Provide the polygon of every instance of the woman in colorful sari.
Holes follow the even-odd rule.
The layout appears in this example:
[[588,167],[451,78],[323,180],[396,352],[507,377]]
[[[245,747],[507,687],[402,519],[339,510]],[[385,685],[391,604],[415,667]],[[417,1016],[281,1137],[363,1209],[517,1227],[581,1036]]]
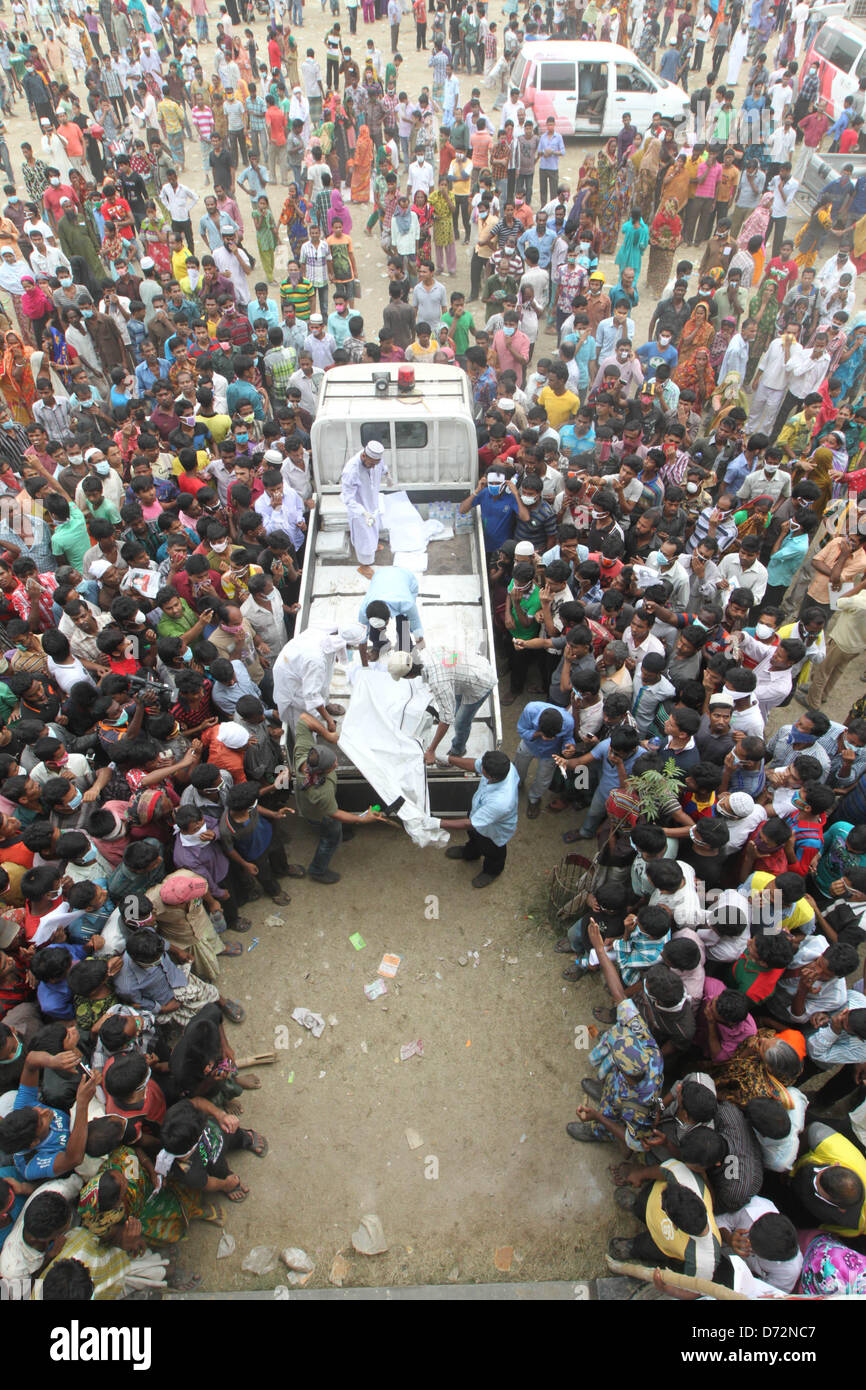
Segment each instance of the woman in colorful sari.
[[678,368],[690,361],[700,349],[708,349],[715,333],[709,319],[707,305],[698,302],[684,326],[678,342]]
[[433,217],[433,241],[437,271],[443,272],[443,256],[448,275],[456,275],[456,247],[453,226],[453,216],[455,209],[455,203],[450,191],[447,175],[440,178],[438,186],[430,195],[430,205]]
[[675,200],[677,212],[682,210],[688,200],[689,192],[689,175],[686,169],[686,154],[680,154],[670,166],[665,173],[662,184],[660,203],[661,208],[665,208],[667,200]]
[[820,489],[821,494],[811,508],[817,515],[822,516],[831,494],[831,473],[834,457],[832,447],[826,443],[814,450],[809,458],[800,459],[794,468],[792,481],[794,485],[805,477]]
[[720,421],[727,418],[736,406],[748,412],[749,400],[741,388],[740,373],[731,370],[715,388],[709,403],[710,409],[713,413],[708,427],[702,432],[711,438],[717,429]]
[[692,390],[695,394],[697,411],[701,412],[712,395],[715,384],[715,377],[710,361],[709,350],[705,347],[700,347],[684,361],[681,358],[673,374],[673,380],[680,390]]
[[857,389],[866,361],[866,319],[859,318],[848,333],[846,345],[843,349],[833,373],[834,378],[842,383],[844,396],[852,398],[859,393]]
[[757,364],[770,342],[776,335],[776,323],[778,312],[777,286],[773,280],[765,279],[749,302],[749,318],[757,323],[757,333],[750,347],[747,381],[751,379]]
[[433,212],[426,194],[423,190],[418,189],[415,194],[411,210],[416,214],[419,223],[420,233],[418,243],[417,260],[431,259],[431,239],[433,219]]
[[713,1076],[719,1100],[729,1100],[742,1108],[755,1097],[769,1097],[780,1100],[789,1109],[794,1107],[786,1087],[793,1085],[800,1073],[805,1049],[803,1035],[790,1030],[777,1034],[770,1030],[761,1028],[758,1033],[740,1044],[729,1061],[709,1065],[707,1069]]
[[795,251],[794,260],[801,271],[805,268],[814,266],[818,251],[825,237],[832,227],[832,218],[830,210],[832,197],[828,195],[820,199],[807,221],[798,231],[794,240]]
[[371,170],[373,165],[374,147],[367,124],[360,126],[352,164],[352,175],[350,196],[353,203],[368,203],[370,195]]
[[651,294],[660,298],[672,271],[675,252],[682,240],[682,222],[678,212],[677,198],[669,195],[652,221],[649,234],[649,253],[647,273],[647,286]]
[[29,362],[33,348],[25,345],[19,334],[9,331],[4,336],[4,350],[0,367],[0,387],[14,420],[22,426],[33,422],[32,405],[35,398],[35,386]]
[[27,341],[33,346],[38,345],[43,329],[54,313],[53,301],[42,287],[38,286],[34,277],[24,275],[22,279],[23,290],[21,303],[22,313],[29,326]]
[[653,218],[656,206],[656,190],[660,164],[662,144],[660,140],[654,137],[649,137],[644,140],[639,152],[639,158],[633,147],[632,162],[637,170],[636,183],[633,197],[634,205],[640,208],[644,220],[649,224]]
[[171,256],[168,238],[170,224],[168,219],[160,210],[155,201],[151,200],[146,203],[146,214],[141,223],[140,232],[145,254],[153,260],[158,275],[164,272],[171,273]]
[[[803,1249],[803,1261],[799,1284],[795,1292],[810,1298],[859,1297],[866,1295],[866,1254],[857,1253],[838,1236],[825,1232],[816,1232]],[[801,1233],[801,1245],[805,1237]]]
[[598,216],[601,230],[602,244],[601,250],[603,255],[613,255],[621,220],[619,208],[619,191],[617,187],[618,161],[617,141],[612,137],[598,154]]
[[77,351],[67,345],[63,331],[50,322],[42,332],[41,347],[45,355],[45,361],[50,364],[50,370],[56,373],[68,393],[71,387],[71,372],[78,358]]
[[296,184],[289,184],[288,193],[279,220],[279,225],[286,228],[291,248],[293,258],[297,259],[301,246],[308,239],[309,211],[307,202],[299,195]]
[[336,188],[332,191],[330,208],[327,217],[329,236],[331,232],[333,220],[338,217],[342,222],[344,233],[349,234],[352,229],[352,219],[343,201],[341,193]]
[[18,258],[12,247],[5,247],[0,250],[0,288],[4,293],[4,298],[11,299],[15,317],[24,336],[29,332],[29,323],[22,310],[21,303],[24,288],[22,281],[28,270],[27,262]]
[[773,193],[765,193],[754,210],[745,220],[737,238],[737,244],[742,250],[747,250],[749,240],[754,236],[759,235],[765,239],[770,219],[773,197]]
[[[203,1192],[178,1184],[168,1177],[157,1192],[151,1177],[133,1148],[122,1143],[103,1159],[98,1172],[81,1190],[78,1200],[78,1212],[81,1224],[106,1244],[120,1246],[129,1253],[137,1253],[149,1244],[172,1245],[185,1238],[191,1222],[196,1219],[220,1224],[222,1218],[217,1203]],[[118,1121],[121,1117],[106,1117]]]

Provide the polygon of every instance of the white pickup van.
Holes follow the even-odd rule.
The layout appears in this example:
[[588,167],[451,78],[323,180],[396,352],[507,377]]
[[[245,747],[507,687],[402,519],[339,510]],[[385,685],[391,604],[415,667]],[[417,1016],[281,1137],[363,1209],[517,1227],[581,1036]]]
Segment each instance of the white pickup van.
[[688,93],[651,71],[631,50],[614,43],[553,40],[525,43],[512,72],[511,85],[517,85],[528,115],[542,128],[548,116],[553,116],[560,134],[609,137],[618,134],[624,112],[630,112],[633,126],[641,133],[648,128],[655,112],[677,124],[686,119],[690,111]]
[[[347,515],[339,483],[345,462],[373,438],[383,443],[392,486],[387,492],[405,492],[425,521],[438,514],[443,520],[475,488],[478,478],[477,440],[470,381],[461,369],[448,365],[414,363],[414,385],[400,390],[399,375],[407,376],[408,364],[336,366],[325,374],[311,436],[312,464],[316,502],[308,517],[308,535],[296,631],[354,623],[369,581],[360,574],[349,544]],[[480,512],[477,508],[459,521],[453,537],[428,544],[425,569],[420,571],[418,604],[427,648],[477,652],[494,661],[493,631]],[[466,807],[466,775],[437,766],[428,768],[429,801],[434,814]],[[474,719],[466,754],[477,757],[500,745],[502,729],[498,692],[495,688]],[[370,804],[370,788],[338,749],[338,792],[344,809],[362,809]],[[331,697],[345,706],[351,702],[351,684],[337,665]],[[376,567],[396,563],[388,546],[376,556]]]

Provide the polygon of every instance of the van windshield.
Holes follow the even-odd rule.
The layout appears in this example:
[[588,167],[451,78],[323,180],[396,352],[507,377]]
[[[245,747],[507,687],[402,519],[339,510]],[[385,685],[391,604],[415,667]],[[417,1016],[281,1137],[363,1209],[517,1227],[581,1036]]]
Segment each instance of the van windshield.
[[834,28],[833,24],[825,24],[819,32],[814,44],[814,50],[829,63],[846,74],[850,72],[863,47],[860,41]]

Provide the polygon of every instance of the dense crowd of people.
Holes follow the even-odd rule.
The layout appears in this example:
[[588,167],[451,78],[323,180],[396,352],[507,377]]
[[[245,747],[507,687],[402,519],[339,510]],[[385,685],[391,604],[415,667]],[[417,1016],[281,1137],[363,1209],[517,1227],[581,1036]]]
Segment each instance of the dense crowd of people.
[[[0,1280],[48,1299],[112,1298],[198,1283],[174,1258],[191,1220],[221,1221],[220,1203],[249,1195],[232,1154],[266,1155],[267,1139],[239,1122],[237,1096],[260,1085],[230,1041],[246,1012],[226,986],[256,898],[287,906],[287,879],[334,886],[340,843],[383,817],[339,808],[336,770],[341,708],[330,701],[333,667],[350,649],[427,688],[436,720],[424,757],[475,773],[479,783],[446,857],[475,863],[474,888],[491,888],[505,869],[521,806],[554,859],[557,837],[586,851],[566,861],[564,978],[583,992],[590,974],[607,987],[572,1139],[620,1145],[614,1199],[642,1228],[610,1244],[614,1261],[656,1269],[658,1288],[685,1298],[723,1285],[755,1297],[866,1292],[866,997],[860,951],[866,902],[866,698],[839,703],[836,686],[866,646],[865,320],[854,309],[866,245],[866,179],[849,166],[823,188],[794,236],[797,169],[826,140],[844,155],[859,147],[864,90],[828,114],[819,98],[817,67],[798,67],[817,23],[807,3],[691,5],[507,4],[500,24],[483,4],[365,0],[334,16],[323,46],[306,42],[300,1],[269,0],[267,26],[230,0],[209,16],[205,1],[101,0],[97,8],[18,0],[0,18],[0,104],[7,118],[29,112],[36,133],[13,162],[0,125],[6,200],[0,218],[0,625]],[[441,653],[417,643],[416,577],[380,563],[378,496],[388,481],[380,440],[348,459],[341,482],[355,555],[370,585],[355,624],[338,632],[294,631],[314,490],[311,432],[325,373],[344,365],[449,364],[467,374],[477,429],[478,482],[458,510],[482,516],[496,651]],[[538,129],[512,81],[524,43],[543,37],[624,40],[692,91],[693,129],[623,124],[572,177],[555,118]],[[521,704],[510,749],[467,758],[467,738],[502,674],[501,705]],[[362,286],[356,218],[378,242],[389,295],[378,326],[355,311]],[[430,82],[408,96],[398,44],[410,24]],[[295,811],[318,839],[308,868],[289,862],[286,827]],[[645,334],[635,328],[641,294],[655,304]],[[738,111],[734,91],[749,49],[752,63]]]

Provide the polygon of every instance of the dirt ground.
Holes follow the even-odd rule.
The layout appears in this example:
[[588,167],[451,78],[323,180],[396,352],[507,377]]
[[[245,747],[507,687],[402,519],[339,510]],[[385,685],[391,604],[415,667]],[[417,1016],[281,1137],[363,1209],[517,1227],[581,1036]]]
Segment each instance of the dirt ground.
[[[543,815],[537,822],[521,821],[503,878],[482,894],[471,890],[471,868],[447,861],[441,851],[418,851],[400,831],[363,828],[334,861],[344,878],[335,888],[293,882],[283,927],[264,927],[271,904],[251,906],[258,945],[223,968],[225,990],[246,1005],[248,1021],[230,1034],[239,1056],[287,1040],[274,1066],[260,1068],[262,1090],[245,1096],[243,1121],[266,1133],[271,1146],[265,1161],[240,1155],[236,1167],[253,1190],[244,1204],[225,1204],[225,1229],[237,1241],[234,1255],[217,1263],[218,1229],[198,1224],[181,1251],[182,1264],[201,1273],[209,1290],[269,1288],[283,1276],[244,1274],[240,1264],[254,1245],[301,1246],[315,1259],[314,1285],[326,1284],[332,1260],[342,1250],[350,1266],[347,1283],[367,1285],[586,1278],[603,1273],[606,1241],[632,1226],[612,1205],[607,1171],[614,1149],[574,1144],[563,1130],[579,1100],[579,1078],[588,1072],[586,1052],[574,1050],[575,1027],[589,1024],[604,989],[596,980],[565,986],[545,913],[550,871],[566,851],[559,838],[571,817]],[[353,227],[368,335],[375,336],[388,295],[383,254],[362,232],[369,209],[357,208]],[[413,96],[430,77],[426,53],[415,54],[414,27],[403,17],[401,85]],[[353,1253],[349,1237],[364,1213],[380,1215],[391,1248],[374,1259]],[[323,37],[333,18],[311,3],[297,37],[301,55],[313,44],[324,72]],[[363,993],[386,950],[404,958],[387,995],[371,1003]],[[39,140],[20,98],[7,130],[14,166],[19,169],[21,139]],[[290,1019],[299,1004],[337,1020],[317,1041]],[[858,663],[839,685],[830,713],[841,716],[862,690]],[[382,20],[349,40],[346,10],[339,15],[356,58],[371,32],[387,60],[389,27]],[[302,824],[293,828],[293,859],[309,863],[313,838]],[[204,186],[196,141],[181,179],[202,194]],[[644,298],[635,312],[637,344],[643,343],[654,303]],[[563,169],[574,177],[588,145],[570,140]],[[468,249],[459,248],[458,273],[445,287],[468,289]],[[496,1271],[493,1251],[507,1245],[515,1250],[510,1273]],[[400,1044],[422,1038],[425,1056],[400,1063]],[[518,707],[506,712],[506,751],[514,748]],[[347,938],[358,930],[368,944],[357,952]],[[404,1133],[415,1129],[423,1143],[411,1151]],[[479,79],[460,76],[464,100]],[[212,43],[200,49],[207,72],[214,52]],[[425,917],[431,894],[438,900],[438,917]],[[257,15],[253,30],[263,44],[266,24]],[[270,198],[276,214],[282,206],[282,190]],[[553,347],[556,339],[542,335],[539,351]],[[612,258],[600,266],[616,278]],[[503,28],[497,3],[489,8]]]

